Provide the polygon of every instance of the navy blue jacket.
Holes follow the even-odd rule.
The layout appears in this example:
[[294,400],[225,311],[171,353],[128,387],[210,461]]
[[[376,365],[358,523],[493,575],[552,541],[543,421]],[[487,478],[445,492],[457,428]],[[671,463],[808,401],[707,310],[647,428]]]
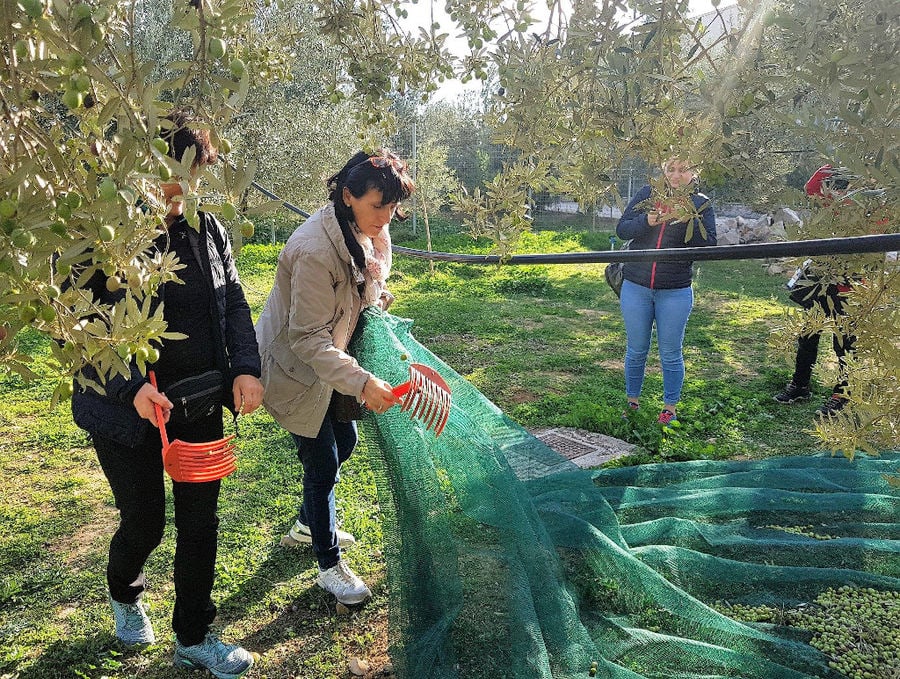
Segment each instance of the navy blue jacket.
[[[691,195],[692,202],[699,213],[706,233],[705,238],[699,225],[695,222],[691,239],[685,243],[688,222],[669,222],[655,226],[648,225],[646,201],[651,197],[651,188],[648,184],[637,192],[627,206],[616,227],[616,234],[624,240],[632,239],[630,249],[657,249],[716,245],[715,213],[711,202],[704,194],[696,192]],[[625,279],[642,286],[654,289],[675,289],[691,286],[693,261],[662,262],[626,262],[622,270]]]
[[[214,354],[214,363],[226,376],[226,392],[231,393],[230,385],[235,376],[244,374],[260,377],[261,368],[257,342],[249,308],[240,283],[227,234],[222,224],[210,214],[200,212],[200,230],[196,242],[196,252],[207,279],[215,303],[212,313],[217,321],[218,340],[210,349]],[[102,395],[92,390],[83,390],[77,386],[72,398],[72,413],[76,424],[90,433],[108,438],[131,448],[142,440],[151,424],[139,416],[133,405],[133,399],[139,389],[148,381],[132,360],[130,378],[117,375],[108,380],[104,387],[107,394]],[[100,303],[113,303],[123,296],[122,290],[111,294],[105,287],[106,276],[99,272],[85,286]],[[96,371],[90,366],[83,368],[84,376],[99,382]],[[181,341],[190,342],[190,338]]]

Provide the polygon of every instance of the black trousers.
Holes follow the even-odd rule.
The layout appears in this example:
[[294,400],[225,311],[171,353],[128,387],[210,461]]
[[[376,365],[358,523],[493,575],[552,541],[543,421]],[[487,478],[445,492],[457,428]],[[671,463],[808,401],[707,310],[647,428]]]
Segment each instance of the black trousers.
[[[795,369],[792,381],[799,386],[809,386],[811,379],[812,370],[817,358],[821,333],[799,336],[795,364]],[[846,393],[847,381],[847,369],[845,357],[853,352],[856,337],[852,335],[844,335],[832,334],[833,348],[839,362],[840,381],[834,386],[833,393]],[[843,313],[843,303],[845,299],[837,290],[836,286],[830,286],[826,289],[824,297],[817,298],[817,302],[822,308],[826,315],[835,318]],[[827,299],[831,299],[833,310],[828,304]]]
[[[129,448],[99,436],[94,436],[94,444],[100,464],[112,490],[121,520],[110,545],[107,579],[111,598],[122,603],[135,603],[145,591],[144,563],[162,539],[165,525],[165,479],[161,454],[161,442],[158,429],[152,428],[144,440]],[[217,509],[220,481],[201,483],[179,483],[173,481],[174,513],[176,540],[174,563],[175,604],[172,625],[180,644],[193,645],[202,642],[216,614],[216,608],[211,599],[217,550]],[[220,413],[191,425],[167,424],[168,438],[196,442],[215,440],[223,436],[222,418]]]

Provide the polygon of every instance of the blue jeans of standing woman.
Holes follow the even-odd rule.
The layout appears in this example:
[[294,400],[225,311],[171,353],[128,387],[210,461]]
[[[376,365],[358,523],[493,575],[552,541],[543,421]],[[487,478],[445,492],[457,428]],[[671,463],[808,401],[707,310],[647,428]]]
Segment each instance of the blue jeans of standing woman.
[[685,371],[682,351],[686,325],[693,305],[693,291],[691,286],[674,289],[651,289],[625,280],[621,289],[620,305],[626,330],[627,342],[625,361],[626,396],[636,399],[641,394],[653,325],[656,325],[657,339],[663,377],[664,403],[674,405],[680,400]]
[[335,566],[341,558],[336,530],[335,487],[339,479],[339,467],[350,457],[358,441],[356,422],[339,422],[334,415],[334,401],[331,402],[317,437],[311,438],[292,434],[304,472],[303,485],[303,499],[297,518],[310,529],[313,550],[320,568],[324,570]]

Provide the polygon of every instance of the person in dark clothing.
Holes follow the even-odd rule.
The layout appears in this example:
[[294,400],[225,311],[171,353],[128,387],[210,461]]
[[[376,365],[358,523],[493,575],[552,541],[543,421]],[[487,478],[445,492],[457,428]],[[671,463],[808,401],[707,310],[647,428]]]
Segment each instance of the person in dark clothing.
[[[813,367],[817,359],[821,332],[798,335],[794,374],[784,390],[773,397],[778,403],[786,404],[808,400],[811,395],[810,383]],[[851,334],[833,333],[832,345],[839,364],[839,380],[832,390],[831,396],[816,411],[819,416],[830,417],[842,410],[848,399],[848,389],[846,357],[853,352],[856,337]],[[827,318],[838,318],[844,314],[846,295],[852,288],[848,281],[841,283],[822,284],[813,282],[801,303],[807,308],[819,305]],[[847,179],[838,175],[831,165],[824,165],[814,172],[804,187],[806,193],[826,206],[830,204],[845,192],[849,184]]]
[[[165,525],[165,481],[154,404],[161,407],[170,438],[199,443],[223,438],[222,406],[190,423],[173,416],[173,405],[164,392],[175,381],[217,369],[224,375],[222,394],[236,412],[250,413],[261,404],[260,360],[249,307],[242,291],[225,228],[210,214],[199,212],[199,232],[190,226],[182,213],[182,187],[177,178],[160,186],[169,208],[163,228],[151,247],[157,252],[175,254],[184,267],[176,272],[182,282],[164,282],[158,293],[168,331],[186,334],[186,339],[163,341],[154,368],[160,389],[154,387],[131,360],[129,377],[115,375],[105,382],[105,394],[79,387],[72,399],[73,416],[77,425],[89,432],[120,513],[119,526],[111,540],[107,570],[109,594],[118,639],[128,647],[153,643],[155,636],[142,599],[145,588],[144,563],[161,541]],[[221,481],[195,483],[173,482],[174,516],[177,531],[174,564],[175,602],[172,623],[176,635],[174,665],[208,669],[218,679],[240,678],[253,664],[253,656],[243,648],[223,642],[209,630],[217,610],[211,598],[217,549],[217,505]],[[161,134],[169,143],[169,155],[179,160],[191,147],[195,153],[192,172],[218,159],[208,131],[193,128],[190,116],[178,111],[167,118],[172,127]],[[107,289],[106,276],[99,272],[83,287],[100,303],[115,303],[124,293]],[[95,369],[85,367],[83,376],[99,382]]]
[[[620,304],[626,331],[625,379],[628,407],[623,416],[638,409],[653,326],[655,322],[664,384],[664,405],[657,420],[662,424],[668,424],[677,419],[677,407],[684,379],[683,343],[686,325],[693,305],[692,261],[671,262],[628,262],[624,265]],[[631,249],[654,249],[716,245],[715,216],[711,201],[696,189],[697,174],[693,167],[682,159],[672,158],[664,164],[664,190],[656,196],[650,184],[641,188],[630,201],[617,225],[616,233],[621,239],[632,239]]]

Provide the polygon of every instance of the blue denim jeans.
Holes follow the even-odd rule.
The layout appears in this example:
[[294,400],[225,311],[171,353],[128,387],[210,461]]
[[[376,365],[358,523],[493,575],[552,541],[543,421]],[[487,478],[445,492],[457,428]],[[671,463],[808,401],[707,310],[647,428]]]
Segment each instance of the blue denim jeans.
[[297,518],[310,529],[313,550],[320,568],[327,569],[337,564],[340,559],[340,551],[336,531],[335,487],[339,479],[340,465],[350,457],[358,441],[356,422],[340,422],[334,419],[333,404],[329,408],[319,432],[315,438],[304,437],[292,433],[304,471],[302,503]]
[[693,287],[673,289],[651,289],[625,280],[621,289],[620,305],[626,330],[627,342],[625,361],[626,396],[637,399],[641,393],[653,326],[655,321],[660,359],[663,377],[664,403],[674,405],[680,400],[685,371],[682,350],[686,325],[693,306]]

